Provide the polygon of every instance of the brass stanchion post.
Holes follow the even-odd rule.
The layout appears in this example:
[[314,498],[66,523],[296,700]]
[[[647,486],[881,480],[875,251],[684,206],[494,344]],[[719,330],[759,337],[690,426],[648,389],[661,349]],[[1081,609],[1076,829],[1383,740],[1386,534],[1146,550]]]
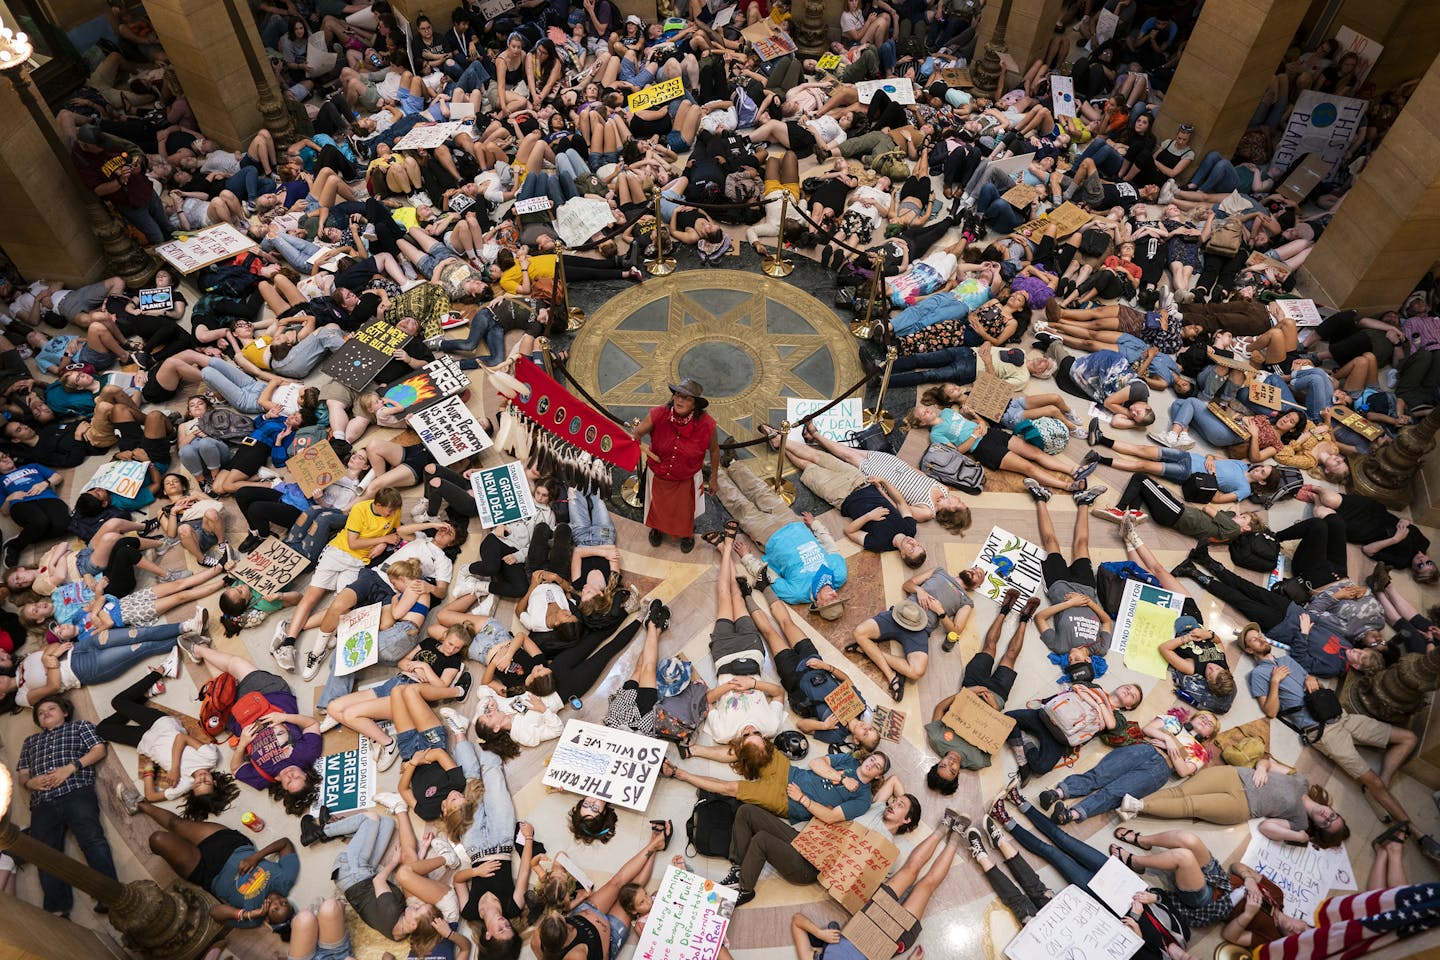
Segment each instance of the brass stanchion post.
[[796,497],[796,492],[794,484],[784,478],[785,451],[788,433],[793,426],[788,420],[782,423],[779,429],[779,446],[776,451],[776,460],[773,475],[765,481],[771,490],[788,504],[793,504]]
[[883,408],[893,364],[899,353],[893,345],[887,348],[885,365],[881,384],[874,409],[865,409],[862,422],[867,426],[880,423],[884,432],[888,434],[893,431],[894,425],[893,417]]
[[552,363],[551,350],[551,344],[548,337],[540,337],[536,339],[536,345],[542,354],[543,365],[546,373],[553,378],[554,374]]
[[788,212],[789,196],[789,191],[782,191],[781,205],[781,215],[775,253],[762,261],[762,272],[769,276],[780,278],[790,275],[794,269],[793,261],[783,256],[784,244],[785,224]]
[[[640,508],[643,503],[642,493],[644,488],[646,464],[646,457],[642,446],[642,454],[636,472],[622,482],[619,491],[620,500],[632,508]],[[628,424],[632,432],[642,422],[637,418],[631,420]]]
[[586,316],[584,310],[570,305],[568,294],[568,285],[564,269],[564,255],[567,249],[562,241],[557,240],[555,245],[557,262],[556,267],[557,284],[555,292],[555,302],[554,309],[560,310],[567,321],[567,331],[574,332],[583,326]]
[[644,266],[647,272],[654,276],[665,276],[673,273],[676,267],[676,260],[672,257],[666,257],[664,236],[665,230],[661,204],[662,198],[662,192],[657,190],[655,200],[655,237],[656,251],[654,259],[646,262]]
[[883,254],[876,252],[871,255],[872,261],[872,275],[865,319],[861,321],[852,321],[851,332],[858,339],[866,339],[870,337],[874,321],[874,315],[883,286],[883,281],[880,268],[883,261]]

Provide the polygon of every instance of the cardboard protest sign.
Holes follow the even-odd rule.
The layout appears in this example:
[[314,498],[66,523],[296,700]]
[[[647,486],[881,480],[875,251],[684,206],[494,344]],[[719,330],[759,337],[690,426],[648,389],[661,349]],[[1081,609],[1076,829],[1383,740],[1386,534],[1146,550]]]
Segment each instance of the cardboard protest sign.
[[103,489],[122,497],[134,499],[144,487],[150,464],[146,461],[112,461],[105,464],[93,475],[86,488],[91,489]]
[[892,707],[877,706],[872,708],[872,723],[883,738],[897,743],[902,739],[906,717],[904,712]]
[[897,947],[905,933],[917,925],[918,919],[884,889],[878,889],[869,902],[842,929],[842,936],[849,941],[869,960],[890,960],[895,956]]
[[463,393],[471,385],[468,376],[456,360],[447,355],[441,355],[385,391],[384,398],[395,402],[411,413],[449,397]]
[[1249,389],[1249,401],[1274,411],[1279,411],[1284,403],[1280,389],[1274,385],[1257,381],[1250,384]]
[[1066,201],[1047,213],[1045,220],[1056,225],[1059,235],[1063,237],[1080,229],[1093,219],[1093,214],[1081,208],[1072,202]]
[[993,423],[999,423],[1011,401],[1016,395],[1006,383],[987,371],[981,371],[977,375],[965,404],[975,414]]
[[1380,425],[1367,420],[1349,407],[1336,406],[1332,408],[1336,421],[1371,441],[1378,439],[1384,432],[1384,428]]
[[378,662],[378,636],[381,618],[381,603],[376,603],[349,611],[341,616],[336,632],[336,652],[335,675],[342,676],[350,674]]
[[1043,577],[1040,569],[1045,555],[1038,546],[999,527],[993,527],[983,545],[975,563],[988,573],[980,588],[982,594],[998,603],[1010,586],[1019,589],[1021,603],[1042,588]]
[[646,87],[629,95],[628,100],[628,108],[632,111],[655,108],[685,95],[683,78],[675,77]]
[[308,498],[344,475],[345,467],[332,448],[329,439],[308,447],[287,461],[287,467],[304,494]]
[[992,754],[1001,749],[1015,724],[1015,720],[992,707],[971,688],[967,687],[961,689],[941,721],[959,736],[982,751]]
[[1127,667],[1161,679],[1167,676],[1167,666],[1158,649],[1160,644],[1173,638],[1175,622],[1183,608],[1185,594],[1133,580],[1127,580],[1112,632],[1111,654],[1122,656]]
[[775,29],[771,21],[767,19],[748,26],[741,31],[743,37],[750,42],[758,57],[766,62],[796,51],[796,46],[789,34]]
[[671,865],[663,877],[633,956],[638,960],[713,960],[720,952],[735,905],[737,890]]
[[240,253],[255,249],[258,243],[225,222],[188,235],[182,235],[179,239],[156,246],[153,251],[181,273],[188,274],[218,262],[232,258]]
[[863,701],[855,690],[851,681],[847,680],[826,695],[825,700],[835,717],[841,725],[846,724],[862,714],[866,708]]
[[375,762],[370,755],[368,740],[362,736],[357,749],[324,756],[315,764],[321,779],[317,800],[311,811],[317,816],[321,806],[327,807],[332,815],[343,815],[371,807],[374,801],[376,774]]
[[471,475],[472,493],[476,501],[483,527],[487,529],[500,525],[527,519],[536,513],[537,508],[524,473],[524,467],[516,461],[503,465],[478,471]]
[[547,765],[543,785],[585,796],[597,797],[626,808],[641,811],[647,806],[666,753],[666,742],[626,731],[572,719],[567,724]]
[[1052,899],[1020,931],[1004,949],[1007,960],[1056,960],[1060,958],[1084,958],[1088,960],[1128,960],[1141,946],[1143,941],[1104,906],[1078,886],[1071,883]]
[[364,327],[348,340],[320,366],[321,372],[353,390],[362,391],[392,358],[395,351],[401,349],[410,341],[411,337],[395,326],[382,320],[377,320]]
[[851,913],[859,911],[883,882],[899,856],[898,847],[884,834],[849,821],[831,824],[818,820],[810,820],[792,844],[819,872],[818,882]]
[[272,536],[263,541],[257,548],[244,555],[231,571],[231,575],[249,586],[262,597],[277,596],[301,573],[311,564],[309,558],[291,548],[280,540]]
[[1294,918],[1310,921],[1321,902],[1335,890],[1356,890],[1356,880],[1349,856],[1343,845],[1332,849],[1321,849],[1312,845],[1294,846],[1270,840],[1259,832],[1260,820],[1251,820],[1250,825],[1250,842],[1241,861],[1272,881],[1284,894],[1284,912]]
[[[811,427],[823,437],[844,444],[849,444],[851,435],[863,428],[863,405],[860,398],[852,397],[844,400],[810,422]],[[829,403],[829,399],[806,399],[787,398],[787,420],[793,424],[798,424],[800,420]],[[803,427],[795,426],[787,436],[789,443],[804,443]]]
[[1041,195],[1039,189],[1023,183],[1016,185],[1004,193],[1001,198],[1018,210],[1023,211],[1029,208]]
[[407,416],[407,421],[441,466],[446,466],[491,447],[492,440],[458,395]]

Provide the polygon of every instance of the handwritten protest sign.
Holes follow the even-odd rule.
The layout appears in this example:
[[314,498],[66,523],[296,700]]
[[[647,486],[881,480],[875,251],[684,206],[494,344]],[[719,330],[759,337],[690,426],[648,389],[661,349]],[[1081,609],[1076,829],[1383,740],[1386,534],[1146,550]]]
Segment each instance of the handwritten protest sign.
[[1256,381],[1249,384],[1249,401],[1272,410],[1280,410],[1284,402],[1280,389],[1274,385]]
[[149,463],[145,461],[113,461],[103,465],[93,476],[86,489],[104,489],[125,498],[135,498],[145,485]]
[[1041,195],[1038,189],[1030,185],[1021,183],[1014,186],[1004,193],[1001,198],[1013,207],[1023,212]]
[[736,890],[672,865],[667,870],[653,899],[653,907],[645,920],[644,929],[633,955],[636,960],[714,960],[723,945],[730,918],[735,908]]
[[855,84],[857,96],[861,104],[868,105],[878,92],[884,92],[894,104],[913,105],[915,101],[914,88],[911,80],[907,78],[891,78],[879,80],[860,81]]
[[478,471],[471,475],[472,493],[476,501],[483,527],[487,529],[503,524],[520,521],[535,515],[537,508],[525,477],[523,465],[515,461],[503,465]]
[[1111,655],[1121,655],[1128,667],[1151,676],[1163,678],[1167,676],[1166,663],[1158,652],[1159,644],[1173,638],[1174,623],[1183,608],[1185,594],[1133,580],[1127,580],[1112,633]]
[[792,844],[819,872],[819,883],[852,914],[859,911],[878,888],[899,856],[898,847],[881,833],[847,820],[833,824],[811,819]]
[[1132,907],[1134,894],[1146,891],[1147,885],[1144,878],[1125,865],[1118,859],[1112,856],[1108,858],[1087,884],[1090,891],[1104,903],[1116,916],[1122,916],[1129,912]]
[[1334,419],[1342,425],[1358,433],[1365,438],[1372,441],[1378,439],[1384,432],[1384,428],[1377,424],[1367,420],[1351,408],[1337,405],[1333,407]]
[[157,246],[153,250],[180,273],[188,274],[246,251],[256,249],[256,242],[226,222]]
[[1083,209],[1071,202],[1067,201],[1049,212],[1046,216],[1046,220],[1056,226],[1059,236],[1065,236],[1078,230],[1088,223],[1093,219],[1093,214]]
[[1321,902],[1334,890],[1356,890],[1356,882],[1350,859],[1344,847],[1321,849],[1312,845],[1294,846],[1273,841],[1259,833],[1260,820],[1251,820],[1250,825],[1250,842],[1241,861],[1272,881],[1284,894],[1284,912],[1295,918],[1310,921]]
[[1096,18],[1094,43],[1096,47],[1107,42],[1114,36],[1119,24],[1119,17],[1113,10],[1103,9],[1098,14]]
[[593,197],[576,197],[565,202],[558,208],[553,228],[568,247],[579,247],[590,241],[595,235],[615,222],[615,217],[609,205],[605,200]]
[[384,398],[395,402],[411,413],[444,399],[464,392],[471,385],[468,376],[456,360],[447,355],[441,355],[385,391]]
[[1334,56],[1337,60],[1346,53],[1354,53],[1358,59],[1356,66],[1354,83],[1357,89],[1363,84],[1384,49],[1383,45],[1355,31],[1350,26],[1342,26],[1336,32],[1335,39],[1339,46]]
[[376,603],[349,611],[341,616],[336,632],[336,657],[335,672],[337,676],[348,675],[378,662],[378,636],[380,628],[382,603]]
[[553,202],[549,197],[539,196],[516,200],[511,211],[517,215],[526,215],[550,210],[553,206]]
[[1311,89],[1300,93],[1288,118],[1286,127],[1272,155],[1272,164],[1278,168],[1290,166],[1306,154],[1319,154],[1318,161],[1314,165],[1321,178],[1333,174],[1343,158],[1353,136],[1363,123],[1369,100],[1347,97]]
[[1004,955],[1010,960],[1056,960],[1061,957],[1082,960],[1127,960],[1142,946],[1142,940],[1096,900],[1072,883],[1065,888],[1039,911],[1020,931],[1005,948]]
[[323,77],[334,69],[338,55],[327,47],[325,33],[318,31],[311,34],[307,45],[306,58],[306,72],[308,77],[313,79]]
[[985,596],[998,602],[1010,586],[1019,589],[1021,602],[1040,590],[1043,579],[1041,570],[1044,554],[1038,546],[999,527],[993,527],[983,545],[975,563],[987,573],[980,589]]
[[479,9],[482,18],[486,21],[492,21],[515,7],[515,0],[480,0]]
[[741,32],[745,39],[750,42],[758,57],[766,62],[796,51],[796,46],[789,34],[775,29],[771,21],[767,19],[746,27]]
[[1053,115],[1057,117],[1076,117],[1076,107],[1073,88],[1073,81],[1072,77],[1055,74],[1050,77],[1053,107]]
[[1011,400],[1015,398],[1015,394],[1006,383],[991,373],[982,371],[978,375],[971,389],[966,405],[976,414],[993,423],[998,423],[1003,416]]
[[358,331],[321,365],[321,372],[353,390],[363,390],[392,358],[395,351],[404,347],[412,337],[386,321],[375,321]]
[[279,595],[301,573],[310,565],[310,559],[274,537],[269,537],[255,549],[244,555],[231,571],[232,575],[250,587],[262,597]]
[[1323,321],[1313,299],[1283,299],[1274,301],[1275,308],[1285,317],[1293,321],[1297,327],[1312,327],[1317,326]]
[[344,475],[345,467],[332,448],[329,439],[313,444],[288,460],[287,465],[292,475],[306,497],[310,497]]
[[683,78],[675,77],[646,87],[629,95],[628,100],[628,108],[632,111],[654,108],[683,96],[685,92]]
[[971,688],[962,688],[941,720],[946,726],[969,743],[983,751],[992,754],[1001,749],[1015,724],[1015,720],[992,707]]
[[665,742],[629,732],[573,719],[568,722],[548,763],[543,781],[544,785],[584,796],[596,797],[629,809],[644,811],[657,780],[666,749]]
[[826,695],[825,700],[833,714],[840,724],[844,725],[862,714],[865,709],[865,705],[850,680],[846,680],[839,686]]
[[848,940],[869,960],[888,960],[895,956],[897,947],[905,933],[917,925],[918,919],[884,889],[878,889],[870,901],[842,929],[842,936]]
[[[863,429],[863,405],[860,398],[852,397],[843,400],[828,411],[811,421],[812,428],[827,439],[846,444],[850,442],[851,434]],[[829,403],[828,399],[793,398],[787,398],[787,420],[794,424]],[[788,435],[788,443],[804,443],[803,427],[797,426]]]
[[369,808],[374,802],[376,775],[375,761],[371,758],[368,740],[362,736],[357,749],[324,756],[317,762],[316,769],[321,778],[317,799],[310,812],[317,816],[321,806],[327,807],[332,815],[342,815]]
[[877,706],[872,708],[872,722],[882,737],[893,742],[899,742],[903,735],[906,717],[906,713],[892,707]]
[[458,395],[408,416],[407,421],[441,466],[446,466],[491,447],[492,440]]
[[393,150],[398,151],[409,150],[432,149],[444,146],[455,134],[463,129],[464,125],[461,121],[447,121],[417,126],[394,143]]

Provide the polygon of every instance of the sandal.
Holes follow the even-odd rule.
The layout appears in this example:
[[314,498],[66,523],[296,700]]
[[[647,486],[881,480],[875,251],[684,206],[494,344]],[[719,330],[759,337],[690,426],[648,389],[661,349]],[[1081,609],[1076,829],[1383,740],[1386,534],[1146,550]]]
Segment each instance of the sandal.
[[1124,828],[1116,828],[1113,832],[1114,838],[1124,843],[1130,844],[1137,847],[1142,850],[1149,850],[1150,848],[1143,845],[1140,841],[1142,834],[1136,830]]
[[662,777],[674,779],[676,776],[676,768],[672,761],[666,759],[662,761],[661,773]]
[[667,819],[654,819],[649,821],[651,827],[652,833],[663,834],[664,840],[664,849],[668,849],[673,833],[673,826],[671,821]]
[[887,689],[892,699],[896,702],[900,702],[903,698],[906,682],[906,678],[901,675],[897,674],[888,682]]
[[1408,838],[1410,826],[1408,820],[1391,826],[1370,842],[1373,848],[1379,848],[1393,841],[1403,841]]
[[842,649],[842,653],[848,656],[849,655],[856,654],[863,655],[862,648],[858,642],[851,642]]
[[710,531],[701,535],[702,539],[710,545],[718,548],[726,537],[722,531]]
[[1137,868],[1133,862],[1133,854],[1116,844],[1111,844],[1108,848],[1109,855],[1117,859],[1129,869],[1138,874],[1144,874],[1143,868]]
[[734,539],[738,535],[740,527],[738,521],[732,519],[726,521],[723,526],[721,533],[725,539]]
[[780,435],[779,431],[768,424],[761,423],[756,429],[766,438],[767,444],[772,451],[779,451]]

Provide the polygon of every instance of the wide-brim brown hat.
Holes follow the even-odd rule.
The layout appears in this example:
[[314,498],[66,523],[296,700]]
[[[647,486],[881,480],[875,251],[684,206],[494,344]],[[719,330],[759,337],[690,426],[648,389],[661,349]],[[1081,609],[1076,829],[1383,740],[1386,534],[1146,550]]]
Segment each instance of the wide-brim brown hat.
[[686,378],[678,384],[669,384],[668,387],[672,395],[686,396],[694,400],[697,408],[703,410],[708,406],[708,400],[703,395],[703,386],[693,378]]

